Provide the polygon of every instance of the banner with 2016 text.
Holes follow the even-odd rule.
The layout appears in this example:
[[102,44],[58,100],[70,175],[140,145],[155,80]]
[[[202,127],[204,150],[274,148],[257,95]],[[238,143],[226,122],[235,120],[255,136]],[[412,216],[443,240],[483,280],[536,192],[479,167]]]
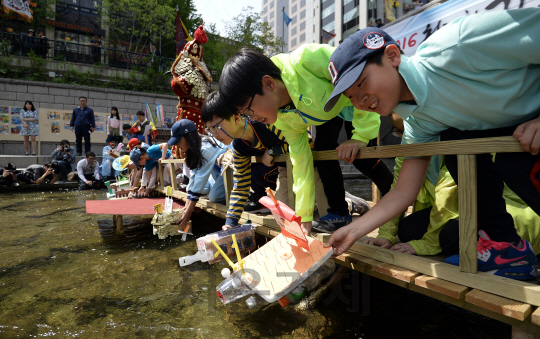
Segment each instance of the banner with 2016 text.
[[383,29],[398,43],[406,55],[410,56],[414,55],[420,44],[436,31],[456,19],[468,15],[484,12],[540,6],[540,0],[452,0],[427,10],[395,24]]

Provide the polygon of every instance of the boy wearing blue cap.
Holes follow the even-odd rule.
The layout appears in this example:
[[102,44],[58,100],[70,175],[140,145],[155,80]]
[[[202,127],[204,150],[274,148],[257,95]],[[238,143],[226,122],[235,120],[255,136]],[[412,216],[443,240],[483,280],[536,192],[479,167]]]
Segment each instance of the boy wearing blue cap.
[[[507,270],[536,265],[537,261],[531,246],[517,234],[512,218],[507,212],[502,194],[503,181],[538,214],[540,210],[540,185],[538,179],[540,164],[538,153],[540,146],[540,47],[540,9],[530,8],[474,15],[457,19],[435,33],[423,43],[413,57],[403,56],[396,42],[381,29],[369,28],[357,32],[340,45],[330,60],[329,68],[335,88],[324,109],[329,111],[343,94],[359,109],[364,109],[386,116],[393,111],[402,116],[406,125],[402,144],[512,135],[519,140],[525,153],[507,153],[497,154],[494,162],[491,154],[478,155],[478,226],[480,237],[478,244],[478,271]],[[366,215],[334,233],[325,246],[333,246],[335,256],[343,253],[358,239],[393,218],[414,201],[424,178],[429,162],[429,156],[405,160],[398,180],[394,188]],[[457,156],[446,156],[447,167],[457,184]],[[455,255],[445,261],[453,264],[459,264],[459,256]],[[439,237],[458,235],[443,229]]]
[[[291,161],[293,165],[294,189],[296,196],[295,212],[302,218],[303,231],[308,235],[311,231],[315,201],[314,166],[307,128],[315,125],[315,151],[338,149],[338,157],[343,153],[356,152],[371,140],[377,137],[380,125],[380,118],[374,113],[357,110],[344,98],[329,112],[324,111],[323,106],[333,88],[327,66],[330,57],[335,48],[327,45],[307,44],[301,46],[290,54],[280,54],[270,58],[254,50],[242,49],[226,63],[219,81],[219,91],[229,111],[238,112],[245,117],[266,124],[272,124],[282,131],[289,145]],[[323,217],[313,223],[313,228],[322,231],[330,232],[349,223],[350,217],[346,200],[341,169],[338,160],[316,161],[319,173],[329,205],[328,214],[324,215],[324,211],[319,211]],[[352,138],[338,146],[338,137],[343,124],[342,114],[353,116],[354,133]],[[393,178],[385,165],[389,182]],[[377,159],[367,161],[373,164],[370,168],[377,164]]]

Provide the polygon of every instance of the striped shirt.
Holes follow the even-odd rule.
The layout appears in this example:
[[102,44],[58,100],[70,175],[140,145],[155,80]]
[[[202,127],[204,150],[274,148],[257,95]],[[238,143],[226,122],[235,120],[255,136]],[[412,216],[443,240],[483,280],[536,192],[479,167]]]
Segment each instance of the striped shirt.
[[233,160],[233,189],[231,193],[228,212],[227,214],[226,225],[236,226],[244,210],[244,207],[248,198],[251,185],[251,156],[262,156],[270,147],[276,155],[288,153],[288,145],[283,135],[281,130],[272,125],[269,125],[253,121],[248,121],[253,129],[254,133],[254,140],[252,144],[244,139],[234,139],[232,144]]

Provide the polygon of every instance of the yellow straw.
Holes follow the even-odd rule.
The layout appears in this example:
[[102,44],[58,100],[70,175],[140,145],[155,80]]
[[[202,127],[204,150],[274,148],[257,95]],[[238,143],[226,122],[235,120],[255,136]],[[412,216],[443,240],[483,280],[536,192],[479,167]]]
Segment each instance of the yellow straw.
[[215,252],[214,257],[217,257],[220,253],[223,257],[233,269],[234,270],[236,270],[236,266],[223,251],[215,241],[214,239],[211,239],[212,242],[218,251],[218,253],[216,253]]
[[246,274],[245,273],[243,266],[244,261],[241,258],[241,256],[236,239],[236,237],[234,233],[232,236],[233,241],[233,245],[232,246],[235,250],[237,257],[238,262],[237,264],[240,268],[242,271],[242,275]]

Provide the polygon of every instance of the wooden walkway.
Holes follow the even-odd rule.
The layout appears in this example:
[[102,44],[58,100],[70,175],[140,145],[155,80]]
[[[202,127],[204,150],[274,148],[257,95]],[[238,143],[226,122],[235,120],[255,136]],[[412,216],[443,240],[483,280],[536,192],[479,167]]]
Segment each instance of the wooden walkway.
[[[493,138],[442,142],[413,145],[403,145],[363,148],[357,155],[358,159],[385,157],[407,157],[457,154],[459,170],[460,244],[461,267],[443,264],[441,256],[415,256],[357,242],[344,254],[335,259],[336,263],[414,291],[471,311],[490,317],[517,327],[522,330],[540,335],[540,284],[508,279],[477,271],[476,226],[476,154],[487,153],[522,152],[519,142],[510,137]],[[260,215],[244,212],[239,223],[245,223],[248,219],[258,225],[256,231],[261,234],[272,237],[279,233],[279,227],[271,215]],[[227,205],[215,204],[202,197],[196,205],[209,213],[226,219]],[[287,155],[281,155],[274,160],[287,163],[289,194],[289,201],[294,202],[294,194],[292,188],[292,165]],[[335,151],[313,152],[314,160],[336,160],[337,156]],[[232,189],[231,168],[224,173],[227,202]],[[173,196],[178,199],[187,200],[187,194],[178,190],[173,179]],[[313,233],[312,236],[326,242],[331,235]],[[162,163],[181,163],[183,159],[169,159]],[[163,182],[162,164],[159,167],[160,182]],[[165,194],[165,187],[158,187],[156,191]],[[254,157],[253,162],[260,162],[260,159]],[[376,231],[368,236],[376,237]]]

